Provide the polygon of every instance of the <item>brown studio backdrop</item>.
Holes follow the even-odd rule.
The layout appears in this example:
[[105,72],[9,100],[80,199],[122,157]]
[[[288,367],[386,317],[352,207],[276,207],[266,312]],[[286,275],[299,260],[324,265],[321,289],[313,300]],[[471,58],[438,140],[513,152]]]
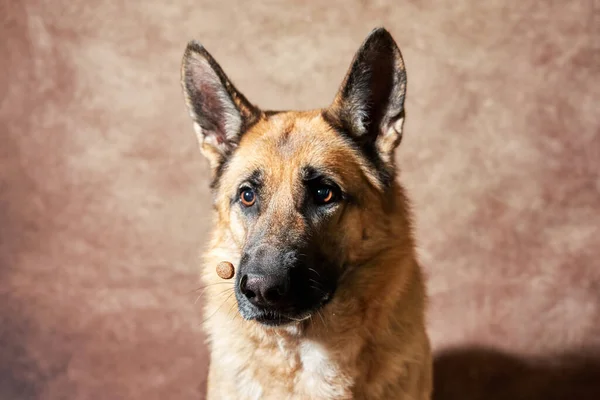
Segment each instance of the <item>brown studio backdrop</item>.
[[244,94],[264,108],[313,108],[329,103],[357,47],[373,26],[384,25],[393,33],[405,56],[409,77],[406,134],[398,154],[401,176],[414,202],[420,257],[428,273],[431,304],[428,320],[436,355],[436,399],[599,399],[600,298],[599,231],[600,224],[599,5],[594,1],[396,1],[262,2],[220,1],[73,2],[62,0],[0,0],[0,399],[198,399],[203,394],[207,361],[201,330],[201,302],[189,291],[197,287],[198,256],[211,226],[207,165],[199,153],[178,85],[180,59],[186,42],[194,37],[206,45]]

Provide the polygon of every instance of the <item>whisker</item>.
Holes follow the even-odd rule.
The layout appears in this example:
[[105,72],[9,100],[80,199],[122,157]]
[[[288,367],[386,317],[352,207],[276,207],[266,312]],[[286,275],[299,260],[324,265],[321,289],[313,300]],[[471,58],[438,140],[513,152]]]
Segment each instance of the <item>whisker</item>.
[[201,322],[201,324],[203,324],[215,315],[221,308],[231,297],[234,293],[235,292],[231,292],[227,297],[215,311],[208,317]]
[[216,295],[214,296],[218,296],[229,291],[234,291],[234,288],[226,288],[226,289],[220,292]]
[[328,331],[328,327],[327,326],[324,318],[322,314],[321,310],[317,310],[317,313],[320,317],[326,330],[327,331]]
[[[318,339],[322,339],[324,335],[323,331],[319,329],[315,329],[314,332],[315,332]],[[312,319],[313,315],[311,313],[310,322],[310,323],[316,325],[317,321]]]
[[[236,305],[236,302],[233,302],[232,306],[230,308],[227,313],[228,316],[234,309]],[[234,312],[231,318],[231,321],[233,321],[238,314],[235,312]]]
[[311,288],[317,291],[321,294],[326,294],[327,292],[320,288],[313,285],[310,285],[310,289]]
[[193,289],[186,293],[188,294],[202,290],[212,286],[226,284],[233,285],[233,282],[216,282],[209,284]]
[[294,321],[299,322],[306,320],[312,317],[311,316],[310,314],[306,316],[301,318],[296,318],[289,316],[286,317]]
[[318,289],[322,289],[321,284],[317,281],[313,279],[309,278],[309,281],[315,283],[315,286],[314,284],[313,288]]
[[[235,289],[234,288],[230,288],[232,287],[228,288],[223,291],[222,291],[214,296],[214,297],[218,297],[223,294],[231,290],[231,291]],[[195,305],[202,296],[204,292],[202,292],[196,299],[194,302]]]
[[198,297],[198,298],[202,296],[208,288],[215,285],[228,283],[230,282],[219,282],[217,283],[211,284],[201,288],[199,288],[189,292],[188,294],[195,292],[199,291],[197,290],[202,290]]
[[310,268],[309,266],[308,270],[312,271],[319,277],[321,277],[320,273],[316,270],[314,268]]

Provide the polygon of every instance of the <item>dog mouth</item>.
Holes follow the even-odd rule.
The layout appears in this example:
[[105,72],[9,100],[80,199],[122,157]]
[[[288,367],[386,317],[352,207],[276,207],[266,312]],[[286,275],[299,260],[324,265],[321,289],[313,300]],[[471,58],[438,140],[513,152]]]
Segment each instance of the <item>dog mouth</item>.
[[319,312],[324,307],[333,299],[333,292],[325,294],[317,304],[309,308],[306,308],[302,310],[276,310],[270,309],[256,310],[249,315],[243,312],[241,314],[245,319],[252,320],[262,325],[269,327],[280,327],[288,325],[298,324],[311,319],[315,313]]
[[288,316],[284,314],[275,312],[270,312],[266,313],[262,313],[252,319],[261,324],[266,326],[273,327],[282,326],[301,322],[310,318],[311,314],[306,315],[302,317],[296,317]]
[[245,270],[243,263],[240,268],[241,273],[236,276],[235,294],[237,301],[239,313],[243,319],[270,327],[298,324],[308,320],[330,302],[334,296],[337,288],[337,278],[333,268],[327,268],[326,266],[298,267],[283,269],[274,269],[266,274],[258,268]]

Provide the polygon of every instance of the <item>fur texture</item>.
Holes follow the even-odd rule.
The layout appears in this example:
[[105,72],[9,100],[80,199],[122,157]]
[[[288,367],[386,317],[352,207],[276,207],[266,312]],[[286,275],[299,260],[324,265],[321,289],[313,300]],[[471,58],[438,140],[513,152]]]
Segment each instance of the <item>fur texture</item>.
[[[393,154],[401,138],[407,75],[402,57],[390,34],[382,28],[372,31],[358,51],[332,105],[326,109],[303,112],[260,112],[243,98],[207,51],[195,42],[189,44],[182,61],[182,89],[195,126],[203,127],[197,131],[201,149],[213,166],[215,224],[212,242],[204,259],[203,278],[206,288],[206,322],[211,358],[208,386],[208,399],[429,399],[431,394],[431,354],[424,323],[425,291],[421,270],[417,263],[406,195],[396,181]],[[270,246],[288,256],[300,247],[302,261],[290,267],[291,273],[305,269],[310,276],[296,301],[306,304],[313,290],[327,294],[328,303],[323,306],[321,300],[289,317],[288,311],[277,319],[290,318],[282,327],[264,326],[252,318],[256,313],[241,290],[252,266],[253,248],[264,254]],[[322,205],[312,202],[314,184],[329,188],[338,196],[331,204]],[[235,281],[223,281],[215,274],[215,266],[225,259],[238,267]],[[288,263],[282,258],[269,270],[269,258],[260,257],[258,271],[267,271],[266,276],[281,275]],[[236,201],[250,187],[256,199],[249,205]],[[296,272],[286,286],[302,285],[302,272]],[[228,120],[242,121],[227,131]],[[337,288],[329,294],[328,282]]]
[[[600,222],[598,82],[598,2],[485,1],[461,0],[452,2],[402,1],[254,2],[223,0],[218,3],[186,0],[133,2],[42,0],[0,0],[0,345],[0,399],[199,399],[204,394],[208,360],[201,327],[203,299],[196,300],[198,252],[208,241],[212,197],[209,188],[210,167],[200,156],[183,107],[177,74],[183,43],[193,37],[200,38],[249,98],[267,108],[299,109],[329,104],[358,44],[374,25],[387,25],[401,46],[409,73],[410,99],[403,142],[396,158],[403,182],[413,201],[419,257],[426,271],[431,305],[427,320],[436,360],[436,400],[600,398],[595,348],[600,347],[600,279],[598,233]],[[562,373],[564,362],[577,363]]]

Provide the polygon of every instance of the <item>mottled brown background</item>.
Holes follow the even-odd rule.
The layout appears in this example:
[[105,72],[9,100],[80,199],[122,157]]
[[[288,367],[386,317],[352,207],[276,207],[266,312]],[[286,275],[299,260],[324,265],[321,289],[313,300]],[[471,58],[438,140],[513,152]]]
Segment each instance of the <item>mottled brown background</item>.
[[415,206],[421,259],[428,273],[431,298],[429,326],[436,354],[436,400],[517,399],[600,399],[600,2],[537,0],[377,1],[143,1],[0,0],[0,399],[201,399],[207,362],[200,325],[202,319],[196,297],[198,256],[209,230],[210,196],[207,185],[207,165],[199,154],[178,85],[180,59],[187,40],[197,38],[211,51],[242,91],[265,108],[310,108],[329,103],[355,50],[371,28],[383,24],[393,33],[404,53],[409,72],[408,122],[398,160]]

